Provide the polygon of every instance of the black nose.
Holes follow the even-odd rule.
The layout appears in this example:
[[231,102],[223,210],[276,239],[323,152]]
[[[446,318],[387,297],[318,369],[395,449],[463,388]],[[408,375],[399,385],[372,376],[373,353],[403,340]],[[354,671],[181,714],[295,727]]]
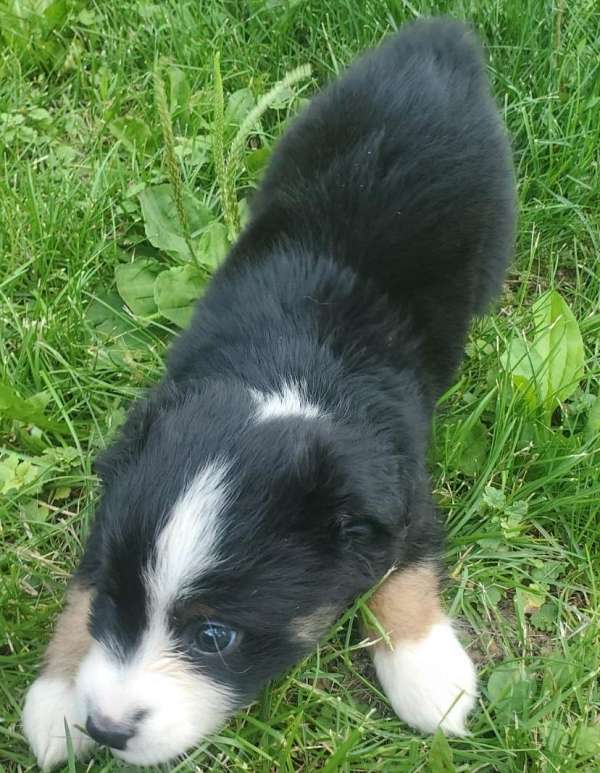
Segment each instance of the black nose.
[[128,740],[135,735],[135,731],[130,724],[121,724],[102,716],[96,716],[88,715],[86,723],[86,729],[89,735],[97,742],[108,747],[119,750],[124,750]]

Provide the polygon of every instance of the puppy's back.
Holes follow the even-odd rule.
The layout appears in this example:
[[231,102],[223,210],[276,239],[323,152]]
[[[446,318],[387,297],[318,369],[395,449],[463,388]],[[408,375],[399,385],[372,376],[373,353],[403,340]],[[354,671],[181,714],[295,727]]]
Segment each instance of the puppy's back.
[[450,284],[459,290],[458,298],[467,314],[483,309],[500,286],[513,243],[515,212],[513,175],[508,142],[495,103],[490,96],[481,49],[468,27],[451,20],[428,20],[409,24],[354,64],[343,77],[317,96],[290,128],[278,146],[254,205],[254,221],[236,253],[289,237],[316,253],[329,255],[381,283],[392,296],[413,301],[424,296],[431,302],[439,291],[446,295]]

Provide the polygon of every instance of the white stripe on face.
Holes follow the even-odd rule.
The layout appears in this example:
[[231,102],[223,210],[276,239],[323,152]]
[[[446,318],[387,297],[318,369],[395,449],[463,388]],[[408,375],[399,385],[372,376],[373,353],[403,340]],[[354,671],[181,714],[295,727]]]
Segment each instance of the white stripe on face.
[[226,485],[227,465],[215,462],[207,465],[199,472],[174,505],[169,519],[157,538],[154,564],[147,570],[146,581],[149,592],[151,617],[164,613],[175,599],[184,595],[195,580],[218,564],[218,544],[221,525],[220,516],[228,500]]
[[322,413],[318,405],[311,403],[306,396],[306,386],[295,382],[284,382],[279,391],[265,394],[252,389],[252,395],[257,405],[256,414],[257,421],[267,421],[271,419],[297,416],[311,419],[320,417]]
[[144,712],[144,717],[137,726],[135,735],[127,741],[126,750],[114,754],[131,763],[150,764],[162,762],[184,751],[223,723],[236,702],[229,689],[206,674],[194,670],[186,659],[181,656],[169,628],[169,611],[174,601],[189,592],[192,583],[217,565],[222,512],[228,500],[226,463],[213,462],[202,469],[179,497],[156,541],[154,559],[146,568],[144,579],[148,595],[148,622],[135,651],[125,660],[114,646],[95,643],[81,665],[76,684],[77,699],[83,714],[103,716],[118,724],[132,723],[136,712]]

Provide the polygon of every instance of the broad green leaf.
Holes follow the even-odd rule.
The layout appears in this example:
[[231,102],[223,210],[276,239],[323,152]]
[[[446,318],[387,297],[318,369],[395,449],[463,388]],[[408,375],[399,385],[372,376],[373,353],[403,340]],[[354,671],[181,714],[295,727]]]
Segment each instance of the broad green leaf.
[[154,295],[156,304],[160,313],[168,319],[183,328],[189,323],[193,312],[194,303],[200,295],[206,279],[193,264],[169,269],[161,272],[157,278],[154,287]]
[[161,270],[160,264],[156,261],[149,259],[140,259],[131,263],[118,265],[115,270],[115,276],[118,292],[122,298],[136,316],[146,317],[155,313],[157,309],[154,297],[154,283]]
[[204,265],[212,271],[216,269],[221,263],[225,257],[229,248],[229,244],[227,236],[227,229],[225,225],[217,221],[213,221],[204,230],[198,239],[196,244],[197,250],[197,259]]
[[48,419],[44,414],[39,402],[32,397],[26,399],[21,397],[10,385],[6,384],[0,383],[0,417],[4,417],[8,419],[20,421],[26,424],[32,424],[44,430],[62,434],[68,432],[68,429],[63,422],[58,422]]
[[533,312],[536,331],[533,346],[544,367],[542,396],[550,411],[557,402],[565,400],[574,393],[583,375],[584,361],[584,349],[583,342],[577,321],[567,303],[557,291],[550,290],[539,298],[533,306]]
[[526,341],[520,337],[511,339],[501,360],[503,366],[511,375],[513,386],[522,393],[532,408],[542,408],[551,415],[557,405],[575,392],[582,377],[584,365],[584,347],[578,324],[570,308],[557,291],[551,290],[540,297],[532,307],[534,326],[534,341]]
[[542,362],[537,353],[523,340],[515,338],[510,341],[507,349],[500,359],[505,370],[511,374],[513,387],[521,393],[531,408],[534,409],[543,403],[541,392],[543,385],[541,381],[542,373]]
[[[162,184],[146,188],[139,195],[147,238],[154,246],[174,257],[185,260],[191,260],[192,256],[186,243],[183,230],[179,222],[171,184]],[[207,208],[202,206],[187,190],[184,194],[184,209],[186,213],[191,239],[195,237],[213,220],[213,215]]]
[[456,769],[453,760],[453,752],[442,730],[438,729],[435,734],[432,741],[428,760],[429,764],[428,769],[433,773],[453,773]]
[[119,140],[132,152],[136,151],[143,152],[147,145],[151,144],[152,138],[152,134],[150,129],[146,123],[141,119],[134,117],[129,116],[118,118],[109,123],[109,129],[114,136]]

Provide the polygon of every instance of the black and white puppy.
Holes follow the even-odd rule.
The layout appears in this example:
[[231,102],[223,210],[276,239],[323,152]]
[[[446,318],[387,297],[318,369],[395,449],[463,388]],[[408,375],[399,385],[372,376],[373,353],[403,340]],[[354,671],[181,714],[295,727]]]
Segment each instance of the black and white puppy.
[[24,729],[40,765],[47,768],[66,758],[64,717],[78,753],[99,741],[131,764],[158,764],[186,751],[256,696],[263,685],[310,652],[343,609],[394,569],[368,603],[389,636],[371,646],[377,672],[396,714],[419,730],[462,734],[476,695],[476,673],[438,602],[438,577],[441,531],[431,498],[425,459],[432,410],[460,361],[470,320],[499,293],[515,235],[515,189],[509,144],[489,89],[481,50],[468,29],[450,20],[412,23],[364,57],[312,101],[279,143],[253,206],[252,219],[198,305],[193,322],[171,348],[165,379],[133,407],[119,439],[97,462],[104,486],[94,525],[41,674],[27,693]]

